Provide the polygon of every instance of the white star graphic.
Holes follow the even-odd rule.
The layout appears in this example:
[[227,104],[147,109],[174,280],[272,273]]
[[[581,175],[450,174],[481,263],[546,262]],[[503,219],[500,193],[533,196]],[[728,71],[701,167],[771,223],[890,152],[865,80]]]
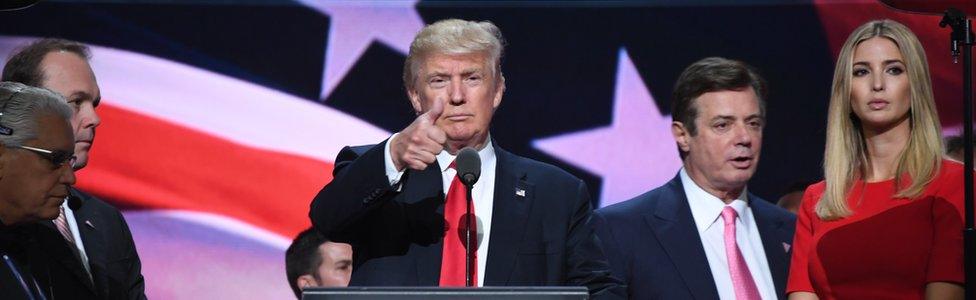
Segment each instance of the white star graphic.
[[299,0],[304,4],[330,17],[330,26],[324,63],[322,84],[320,96],[321,101],[325,101],[374,40],[378,41],[405,55],[414,37],[425,24],[414,8],[416,0],[398,1],[343,1]]
[[671,117],[662,115],[624,48],[619,53],[612,124],[608,126],[536,140],[532,144],[540,150],[602,177],[603,183],[600,198],[601,207],[629,199],[669,181],[682,165],[670,129]]

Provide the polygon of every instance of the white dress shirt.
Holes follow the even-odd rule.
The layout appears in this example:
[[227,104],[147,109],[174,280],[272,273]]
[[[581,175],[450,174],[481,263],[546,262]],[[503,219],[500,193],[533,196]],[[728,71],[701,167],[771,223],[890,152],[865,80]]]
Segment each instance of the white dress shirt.
[[77,222],[74,216],[73,211],[68,205],[68,201],[66,199],[62,204],[67,223],[72,235],[81,260],[81,262],[90,278],[91,276],[91,272],[89,263],[87,255],[80,233]]
[[[479,179],[475,184],[472,191],[472,199],[474,203],[474,212],[476,217],[478,233],[477,238],[478,242],[477,259],[477,286],[483,286],[486,263],[488,254],[493,206],[496,166],[496,158],[490,136],[488,137],[485,146],[478,151],[481,162],[481,173]],[[441,151],[436,157],[441,170],[444,195],[446,195],[457,172],[449,167],[456,157],[445,151]],[[398,133],[389,138],[384,150],[386,174],[392,185],[399,181],[404,172],[396,170],[390,150],[390,142]]]
[[760,235],[753,215],[747,203],[747,191],[744,189],[738,198],[727,205],[719,198],[707,192],[691,179],[683,167],[680,171],[680,179],[689,203],[692,215],[699,233],[715,284],[721,299],[735,300],[735,294],[729,269],[724,240],[724,232],[725,226],[720,214],[725,206],[731,206],[739,216],[736,220],[736,240],[744,259],[755,282],[762,299],[777,299],[777,295]]

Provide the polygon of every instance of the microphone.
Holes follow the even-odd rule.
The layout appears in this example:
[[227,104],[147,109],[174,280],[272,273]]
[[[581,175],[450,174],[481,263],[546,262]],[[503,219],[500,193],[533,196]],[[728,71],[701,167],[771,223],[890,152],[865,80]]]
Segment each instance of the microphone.
[[457,157],[455,166],[457,170],[459,177],[463,184],[469,187],[473,186],[478,180],[480,178],[481,166],[481,161],[477,151],[469,147],[461,149]]
[[477,234],[475,220],[471,212],[473,203],[472,196],[473,185],[477,182],[480,176],[481,166],[481,161],[477,151],[469,147],[465,147],[459,152],[455,160],[455,165],[459,179],[465,185],[467,192],[466,214],[463,220],[466,223],[464,232],[465,259],[466,286],[469,287],[473,286],[473,277],[472,262],[474,251],[476,251],[477,246],[473,244],[472,238]]
[[67,197],[68,207],[72,210],[77,210],[82,206],[83,202],[81,198],[74,195],[70,195]]

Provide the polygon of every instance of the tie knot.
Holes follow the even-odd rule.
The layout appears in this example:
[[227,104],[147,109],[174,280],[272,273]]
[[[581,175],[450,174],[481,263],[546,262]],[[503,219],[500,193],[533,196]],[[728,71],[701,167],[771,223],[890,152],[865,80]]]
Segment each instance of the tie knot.
[[737,213],[735,209],[730,206],[725,206],[721,213],[721,215],[726,225],[727,225],[734,222],[737,216]]
[[452,161],[448,167],[450,169],[456,169],[456,159],[453,161]]

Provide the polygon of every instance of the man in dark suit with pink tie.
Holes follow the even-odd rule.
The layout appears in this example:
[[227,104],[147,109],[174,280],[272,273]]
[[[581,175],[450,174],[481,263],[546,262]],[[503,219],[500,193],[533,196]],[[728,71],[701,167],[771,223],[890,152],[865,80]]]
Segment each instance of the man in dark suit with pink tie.
[[488,130],[495,110],[500,104],[506,87],[500,63],[504,43],[499,29],[491,22],[475,22],[452,19],[437,22],[425,27],[413,41],[404,68],[404,82],[410,103],[418,116],[413,123],[380,144],[344,148],[336,159],[333,181],[322,189],[311,204],[310,216],[314,226],[332,240],[350,243],[354,248],[354,267],[350,286],[461,286],[465,285],[464,224],[466,190],[457,178],[453,163],[460,149],[475,148],[481,161],[481,176],[471,189],[472,209],[477,229],[474,258],[469,266],[473,272],[474,286],[586,286],[594,297],[622,298],[625,289],[610,274],[610,269],[590,223],[591,209],[585,184],[579,179],[555,167],[507,152],[490,137]]
[[635,198],[597,211],[593,219],[615,275],[626,282],[631,297],[637,299],[785,299],[784,291],[795,224],[794,215],[748,192],[746,186],[759,161],[765,117],[765,83],[751,67],[738,61],[714,57],[701,60],[688,67],[678,79],[672,97],[672,131],[683,161],[683,166],[674,179],[662,186]]

